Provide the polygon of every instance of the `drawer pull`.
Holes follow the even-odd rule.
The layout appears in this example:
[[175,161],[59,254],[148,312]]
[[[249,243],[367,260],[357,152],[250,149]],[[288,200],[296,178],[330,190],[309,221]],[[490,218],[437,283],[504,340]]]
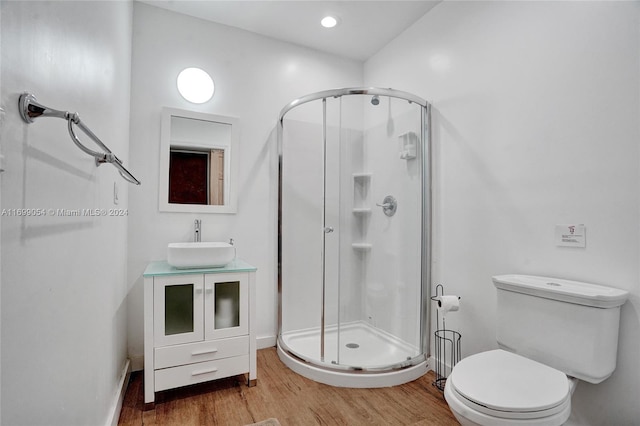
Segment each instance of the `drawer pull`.
[[212,369],[208,369],[199,371],[195,371],[191,373],[191,376],[195,376],[200,375],[217,372],[219,370],[216,368],[210,368]]
[[217,349],[211,349],[209,350],[205,350],[192,352],[191,356],[196,356],[201,355],[214,353],[218,351]]

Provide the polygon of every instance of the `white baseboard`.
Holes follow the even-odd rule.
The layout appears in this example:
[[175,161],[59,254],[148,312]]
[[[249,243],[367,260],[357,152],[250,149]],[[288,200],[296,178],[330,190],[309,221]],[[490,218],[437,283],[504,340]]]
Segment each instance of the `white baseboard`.
[[141,355],[130,355],[131,366],[131,370],[134,371],[140,371],[144,370],[144,356],[143,354]]
[[131,363],[129,359],[127,359],[120,378],[111,406],[108,413],[107,421],[105,422],[105,426],[117,426],[125,394],[128,386],[131,373]]
[[428,365],[428,371],[432,371],[431,370],[435,371],[435,359],[433,356],[429,356],[427,359]]
[[[445,361],[445,362],[440,364],[439,366],[443,371],[444,372],[450,372],[452,369],[451,363]],[[436,365],[439,361],[438,359],[433,356],[429,358],[429,360],[433,370],[435,371],[436,369]]]
[[276,336],[264,336],[260,337],[256,337],[256,345],[257,349],[263,349],[276,346]]

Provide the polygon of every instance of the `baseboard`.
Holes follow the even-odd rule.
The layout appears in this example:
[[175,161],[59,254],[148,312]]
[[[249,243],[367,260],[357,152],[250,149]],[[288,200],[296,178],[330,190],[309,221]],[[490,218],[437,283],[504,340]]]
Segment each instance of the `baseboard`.
[[144,370],[144,355],[131,355],[129,356],[131,363],[131,370],[134,371],[140,371]]
[[105,422],[105,426],[117,426],[125,395],[128,386],[131,373],[131,363],[129,359],[127,359],[121,374],[120,380],[117,387],[117,390],[108,413],[107,421]]
[[[435,372],[439,368],[442,373],[452,372],[452,366],[450,362],[446,362],[442,363],[439,359],[433,356],[429,357],[429,362],[431,366],[431,367]],[[436,365],[439,363],[441,365]]]
[[427,359],[428,367],[428,371],[436,371],[434,370],[435,364],[435,359],[433,356],[429,356]]
[[260,337],[256,337],[256,345],[257,349],[263,349],[276,346],[276,336],[264,336]]

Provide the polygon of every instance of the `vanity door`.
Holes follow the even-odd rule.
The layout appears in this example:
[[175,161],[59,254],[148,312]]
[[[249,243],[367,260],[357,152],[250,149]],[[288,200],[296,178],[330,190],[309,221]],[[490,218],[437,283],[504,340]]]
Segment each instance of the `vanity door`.
[[248,307],[249,303],[248,292],[248,273],[226,273],[205,275],[205,339],[208,340],[238,336],[248,335]]
[[200,274],[189,274],[180,276],[154,277],[154,338],[155,346],[162,346],[202,341],[204,337],[204,303],[203,299],[204,277]]

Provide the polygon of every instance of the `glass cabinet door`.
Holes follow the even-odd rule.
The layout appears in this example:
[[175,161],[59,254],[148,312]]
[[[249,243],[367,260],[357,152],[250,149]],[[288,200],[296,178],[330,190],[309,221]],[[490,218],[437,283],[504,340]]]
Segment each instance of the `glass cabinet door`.
[[158,346],[192,342],[202,340],[204,335],[203,326],[203,276],[198,274],[157,278],[154,281],[154,337]]
[[205,276],[205,336],[206,340],[221,338],[244,335],[248,334],[248,281],[247,274],[240,273],[236,274],[214,274]]

